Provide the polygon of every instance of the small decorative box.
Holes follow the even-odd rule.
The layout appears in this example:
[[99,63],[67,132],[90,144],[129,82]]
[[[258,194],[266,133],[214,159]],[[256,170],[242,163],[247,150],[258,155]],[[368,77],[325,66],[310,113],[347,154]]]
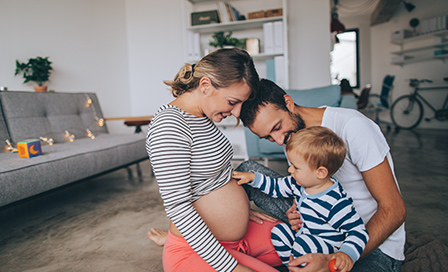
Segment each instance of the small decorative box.
[[23,158],[30,158],[38,156],[42,154],[41,145],[39,140],[33,140],[22,141],[17,143],[17,147],[19,156]]

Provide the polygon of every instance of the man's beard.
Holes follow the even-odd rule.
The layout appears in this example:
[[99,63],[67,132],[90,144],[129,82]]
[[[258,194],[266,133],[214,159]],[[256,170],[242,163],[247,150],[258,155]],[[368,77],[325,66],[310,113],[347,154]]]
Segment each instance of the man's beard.
[[288,133],[284,139],[284,144],[286,144],[289,139],[291,134],[294,133],[298,132],[300,130],[305,128],[306,126],[305,122],[304,121],[298,113],[294,113],[290,112],[289,114],[294,125],[293,129],[290,131]]

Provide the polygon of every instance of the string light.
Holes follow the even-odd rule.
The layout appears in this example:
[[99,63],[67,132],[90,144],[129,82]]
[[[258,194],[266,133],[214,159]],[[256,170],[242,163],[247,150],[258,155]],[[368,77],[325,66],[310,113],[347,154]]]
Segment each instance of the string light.
[[40,139],[41,141],[45,142],[49,145],[52,146],[54,142],[55,141],[51,138],[49,138],[41,136]]
[[96,138],[95,137],[93,133],[88,129],[86,129],[87,135],[87,137],[91,138],[92,140]]
[[5,140],[7,147],[7,149],[9,152],[16,153],[18,152],[18,149],[14,147],[14,145],[9,141],[11,140],[7,139]]
[[95,119],[98,123],[99,126],[102,127],[104,126],[104,119],[102,118],[95,117]]
[[92,105],[92,100],[89,98],[87,98],[87,101],[85,106],[88,107],[90,107],[91,103]]
[[92,101],[92,100],[87,93],[85,93],[86,101],[86,107],[88,107],[93,106],[91,107],[93,114],[94,118],[97,122],[98,126],[103,127],[105,123],[104,119],[97,116],[97,113],[94,105]]
[[71,143],[72,142],[75,140],[75,135],[70,133],[66,130],[65,131],[65,137],[67,137]]

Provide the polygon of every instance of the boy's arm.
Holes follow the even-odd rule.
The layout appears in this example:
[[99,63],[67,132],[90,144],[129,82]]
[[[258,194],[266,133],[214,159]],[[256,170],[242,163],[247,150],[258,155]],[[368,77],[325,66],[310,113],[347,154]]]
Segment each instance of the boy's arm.
[[237,184],[240,185],[249,183],[253,181],[255,177],[255,173],[253,172],[241,172],[233,171],[232,179],[233,178],[237,180]]
[[281,197],[290,197],[294,196],[292,185],[292,178],[291,176],[279,178],[273,178],[265,176],[260,173],[256,172],[235,172],[234,170],[234,174],[232,177],[236,179],[239,185],[248,183],[247,184],[255,188],[259,189],[266,194],[276,198]]
[[356,211],[353,205],[351,200],[347,198],[342,198],[335,204],[330,213],[329,220],[328,222],[336,229],[345,232],[346,238],[338,251],[342,252],[346,254],[355,262],[359,259],[367,243],[369,238],[368,233],[364,224],[362,220]]

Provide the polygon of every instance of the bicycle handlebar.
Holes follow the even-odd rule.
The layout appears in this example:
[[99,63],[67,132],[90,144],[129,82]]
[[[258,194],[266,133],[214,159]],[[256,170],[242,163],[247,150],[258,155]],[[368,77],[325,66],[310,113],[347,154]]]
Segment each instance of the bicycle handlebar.
[[411,78],[410,80],[410,84],[408,84],[412,87],[416,87],[421,83],[426,83],[424,82],[431,83],[434,81],[428,79],[424,79],[420,80],[415,78]]

